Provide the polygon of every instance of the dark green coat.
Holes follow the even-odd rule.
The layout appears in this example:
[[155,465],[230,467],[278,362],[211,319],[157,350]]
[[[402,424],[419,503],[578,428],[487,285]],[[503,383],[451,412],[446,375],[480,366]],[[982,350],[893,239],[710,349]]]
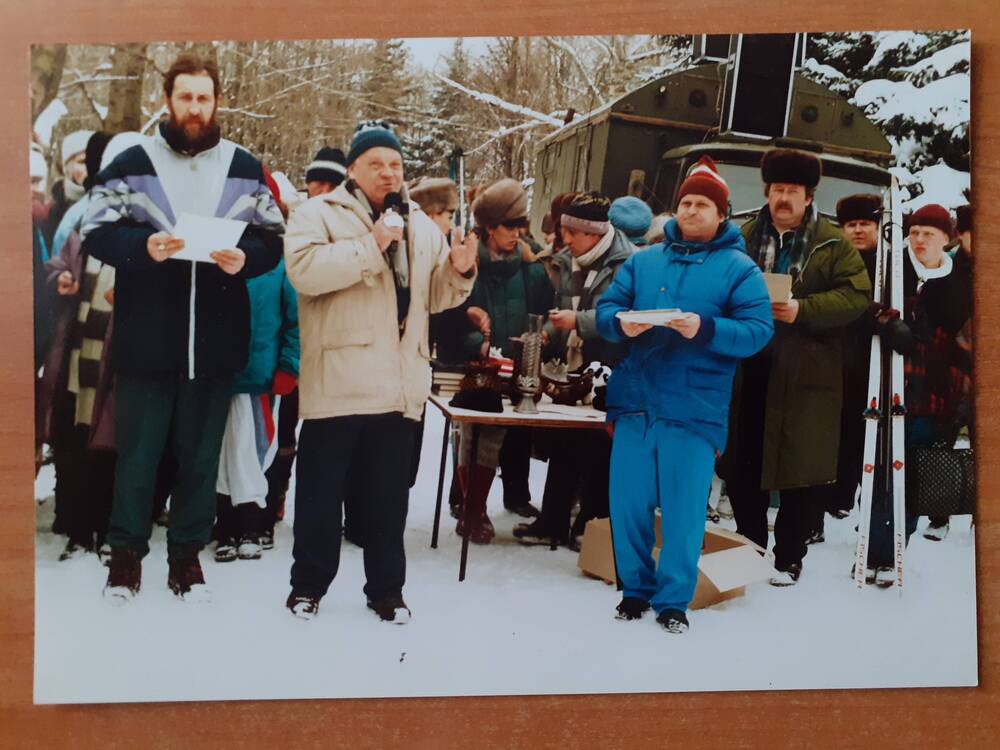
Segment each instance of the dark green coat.
[[[738,372],[732,402],[729,449],[719,471],[738,471],[742,451],[752,450],[758,437],[740,431],[761,429],[759,425],[739,425],[740,403],[746,398],[766,398],[766,407],[761,436],[763,455],[760,487],[768,491],[830,484],[836,480],[843,378],[843,335],[845,328],[868,308],[872,288],[862,257],[834,225],[822,217],[817,220],[811,241],[805,249],[801,274],[792,287],[792,295],[801,304],[794,324],[775,323],[775,334],[767,350],[756,357],[771,356],[771,369],[765,394],[745,392]],[[757,218],[741,227],[745,239],[752,237]]]
[[493,261],[485,244],[479,243],[478,274],[472,291],[465,303],[451,311],[449,320],[443,323],[440,336],[437,341],[439,356],[443,361],[459,361],[476,358],[482,335],[468,323],[465,312],[470,307],[480,307],[489,314],[491,325],[491,346],[500,348],[504,356],[511,357],[514,352],[509,340],[525,332],[528,325],[528,313],[544,315],[554,306],[554,291],[541,263],[529,263],[523,259],[520,245],[508,258]]

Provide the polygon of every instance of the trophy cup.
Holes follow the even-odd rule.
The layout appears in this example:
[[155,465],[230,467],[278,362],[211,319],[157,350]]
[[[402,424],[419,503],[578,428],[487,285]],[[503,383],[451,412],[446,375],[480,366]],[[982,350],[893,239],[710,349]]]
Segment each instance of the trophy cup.
[[535,398],[540,393],[541,383],[540,371],[541,363],[541,336],[543,320],[543,316],[530,314],[527,331],[520,337],[521,345],[518,366],[515,376],[515,388],[521,397],[514,409],[516,413],[527,414],[538,414]]

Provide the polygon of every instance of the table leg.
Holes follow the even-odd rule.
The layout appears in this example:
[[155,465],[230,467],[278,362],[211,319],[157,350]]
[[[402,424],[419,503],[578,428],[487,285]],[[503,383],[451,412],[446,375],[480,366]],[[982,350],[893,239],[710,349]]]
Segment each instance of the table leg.
[[446,417],[445,421],[440,462],[439,471],[439,476],[432,534],[431,548],[436,549],[438,545],[439,527],[441,512],[443,486],[450,432],[450,419]]
[[[460,582],[464,581],[466,573],[470,538],[468,495],[472,484],[471,478],[466,484],[465,492],[463,494],[463,503],[462,512],[464,535],[462,539],[459,578]],[[473,464],[477,461],[479,426],[477,423],[472,423],[470,441],[470,472]]]

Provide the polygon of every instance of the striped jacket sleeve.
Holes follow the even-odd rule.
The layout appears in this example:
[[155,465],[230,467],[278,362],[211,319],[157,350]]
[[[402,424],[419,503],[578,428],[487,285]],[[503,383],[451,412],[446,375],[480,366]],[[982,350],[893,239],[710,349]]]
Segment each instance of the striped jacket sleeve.
[[85,252],[118,269],[133,270],[150,266],[153,262],[146,249],[147,238],[159,231],[168,231],[175,221],[165,195],[158,200],[156,190],[138,191],[135,186],[141,183],[149,187],[158,187],[155,171],[142,146],[134,146],[121,154],[105,169],[96,176],[85,215],[81,223],[81,235]]

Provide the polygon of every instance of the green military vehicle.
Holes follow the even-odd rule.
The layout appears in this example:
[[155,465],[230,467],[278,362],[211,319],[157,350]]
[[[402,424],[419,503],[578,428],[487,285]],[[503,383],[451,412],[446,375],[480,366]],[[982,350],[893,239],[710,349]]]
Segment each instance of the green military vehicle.
[[[733,216],[751,214],[764,203],[759,167],[762,152],[776,145],[817,151],[825,173],[815,195],[819,211],[832,216],[839,198],[857,192],[882,192],[891,182],[887,168],[893,161],[888,140],[863,112],[827,88],[790,69],[786,74],[787,107],[776,115],[785,118],[770,135],[757,132],[739,132],[728,113],[740,105],[734,80],[739,74],[738,56],[726,61],[701,64],[654,80],[549,135],[540,143],[536,154],[531,217],[532,229],[537,232],[554,196],[567,191],[597,190],[613,199],[626,194],[643,198],[656,213],[674,210],[676,193],[689,168],[704,155],[712,156],[730,187]],[[773,79],[744,84],[742,94],[745,107],[760,110],[761,87],[782,85]],[[784,100],[771,109],[781,110]],[[762,38],[769,44],[771,35]]]

